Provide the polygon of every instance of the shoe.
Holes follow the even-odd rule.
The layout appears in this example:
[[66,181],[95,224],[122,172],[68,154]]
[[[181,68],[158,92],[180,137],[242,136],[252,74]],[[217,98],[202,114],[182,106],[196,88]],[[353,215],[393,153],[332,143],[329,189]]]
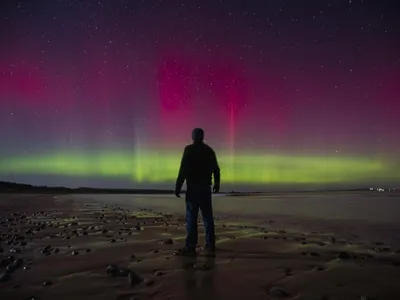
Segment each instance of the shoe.
[[211,256],[211,257],[215,256],[215,252],[216,250],[215,246],[211,246],[205,245],[207,246],[204,246],[203,250],[205,255],[207,256]]
[[177,249],[174,253],[175,256],[196,256],[197,254],[196,250],[190,248],[185,247]]

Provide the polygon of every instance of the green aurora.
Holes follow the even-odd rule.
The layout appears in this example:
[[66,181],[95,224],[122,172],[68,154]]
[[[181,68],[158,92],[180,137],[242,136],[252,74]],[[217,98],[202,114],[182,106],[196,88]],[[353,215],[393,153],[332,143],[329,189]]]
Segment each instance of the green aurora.
[[[232,156],[224,154],[218,156],[224,183],[253,184],[317,184],[365,182],[369,180],[400,180],[399,172],[393,170],[390,165],[382,160],[359,157],[309,156],[304,156],[245,154]],[[171,182],[175,181],[178,171],[181,156],[176,153],[144,151],[137,153],[125,151],[106,151],[97,153],[63,152],[48,155],[34,156],[11,157],[1,163],[0,174],[30,174],[79,176],[86,177],[93,176],[116,177],[126,177],[137,183],[152,183]]]

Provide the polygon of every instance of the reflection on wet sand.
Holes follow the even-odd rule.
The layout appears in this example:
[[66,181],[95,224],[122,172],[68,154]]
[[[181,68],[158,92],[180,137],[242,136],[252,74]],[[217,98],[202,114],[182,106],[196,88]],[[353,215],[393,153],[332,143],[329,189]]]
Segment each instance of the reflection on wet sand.
[[216,286],[214,286],[215,273],[219,271],[216,268],[216,256],[206,256],[202,261],[196,256],[191,257],[182,257],[182,268],[184,269],[183,276],[183,280],[185,288],[186,299],[218,299],[218,295]]

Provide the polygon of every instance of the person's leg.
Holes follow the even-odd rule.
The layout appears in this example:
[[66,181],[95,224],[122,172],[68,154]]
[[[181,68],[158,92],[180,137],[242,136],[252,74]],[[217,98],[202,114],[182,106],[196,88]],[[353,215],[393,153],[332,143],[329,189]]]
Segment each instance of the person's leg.
[[201,200],[200,208],[202,215],[206,236],[206,249],[209,250],[214,251],[215,249],[215,234],[214,221],[212,203],[212,198],[211,189],[207,190],[204,191],[202,202]]
[[199,208],[198,204],[194,201],[190,201],[190,196],[189,199],[186,199],[186,218],[187,236],[185,246],[186,249],[191,250],[195,250],[198,240],[198,231],[197,224]]

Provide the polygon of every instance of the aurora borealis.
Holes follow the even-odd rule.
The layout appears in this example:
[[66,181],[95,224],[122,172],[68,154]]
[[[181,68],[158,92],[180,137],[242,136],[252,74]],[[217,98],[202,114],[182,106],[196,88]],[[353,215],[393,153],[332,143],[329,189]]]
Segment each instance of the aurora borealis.
[[174,1],[73,0],[13,1],[1,2],[0,17],[0,135],[0,180],[46,185],[113,187],[172,187],[177,175],[183,148],[190,140],[191,128],[204,127],[207,142],[215,148],[221,165],[222,189],[257,185],[258,190],[267,185],[317,185],[322,188],[346,185],[361,186],[378,182],[396,185],[400,180],[400,92],[400,46],[398,40],[400,29],[394,1],[321,1],[311,0],[301,4],[297,1]]

